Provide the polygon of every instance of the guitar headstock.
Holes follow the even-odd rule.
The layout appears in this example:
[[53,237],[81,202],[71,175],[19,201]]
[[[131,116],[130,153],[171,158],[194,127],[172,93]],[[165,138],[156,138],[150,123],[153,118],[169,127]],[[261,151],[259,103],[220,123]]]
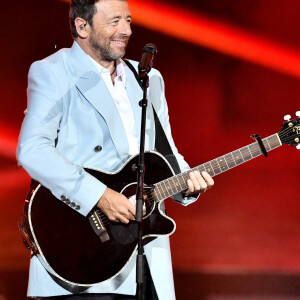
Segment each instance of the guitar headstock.
[[300,149],[300,111],[296,112],[297,119],[290,120],[291,116],[289,115],[288,115],[283,118],[287,121],[283,123],[282,128],[278,133],[278,135],[280,139],[282,144],[288,144],[292,146],[297,146],[297,149]]

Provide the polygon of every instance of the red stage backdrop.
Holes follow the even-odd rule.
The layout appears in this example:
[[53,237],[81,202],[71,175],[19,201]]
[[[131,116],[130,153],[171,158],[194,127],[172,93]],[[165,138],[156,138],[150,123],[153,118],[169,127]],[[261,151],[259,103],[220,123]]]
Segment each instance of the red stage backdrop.
[[[144,4],[148,9],[161,14],[166,8],[170,15],[166,15],[162,31],[154,20],[153,27],[140,17],[143,2],[132,1],[134,11],[139,13],[133,27],[134,32],[126,57],[137,60],[145,43],[152,42],[158,46],[158,54],[154,67],[159,69],[164,77],[173,135],[177,146],[191,166],[195,166],[253,142],[249,135],[259,133],[263,138],[281,130],[284,115],[289,114],[294,118],[296,111],[300,109],[299,69],[293,66],[300,65],[300,37],[298,33],[300,2],[295,0],[280,1],[246,0],[238,2],[233,0],[211,1],[162,1]],[[269,158],[260,157],[214,178],[215,187],[200,197],[197,203],[184,207],[167,200],[168,214],[177,221],[177,229],[171,240],[175,279],[185,274],[284,274],[300,276],[300,198],[299,193],[300,179],[299,170],[300,152],[290,146],[284,146],[269,153]],[[29,255],[18,236],[17,224],[30,180],[26,173],[16,165],[15,148],[26,104],[27,71],[32,62],[45,57],[62,47],[70,47],[72,43],[68,22],[68,4],[62,1],[49,0],[45,1],[31,0],[32,1],[10,2],[1,10],[1,22],[8,29],[2,31],[0,95],[1,99],[0,128],[1,193],[0,198],[0,295],[15,294],[13,282],[16,278],[21,291],[15,299],[24,299]],[[200,21],[190,25],[197,29],[190,34],[172,26],[171,20],[189,23],[191,15]],[[207,26],[212,35],[205,36],[201,26]]]

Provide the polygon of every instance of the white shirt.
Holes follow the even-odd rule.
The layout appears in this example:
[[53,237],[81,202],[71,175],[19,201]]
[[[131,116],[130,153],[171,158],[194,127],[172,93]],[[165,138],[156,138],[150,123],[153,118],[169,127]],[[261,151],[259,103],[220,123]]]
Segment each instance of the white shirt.
[[97,68],[109,91],[111,96],[112,97],[120,115],[125,131],[127,138],[129,146],[129,154],[132,155],[139,153],[139,145],[138,138],[134,116],[131,104],[126,89],[126,75],[124,66],[125,62],[120,59],[116,69],[117,75],[114,80],[114,85],[111,79],[110,71],[102,66],[92,58],[91,59]]

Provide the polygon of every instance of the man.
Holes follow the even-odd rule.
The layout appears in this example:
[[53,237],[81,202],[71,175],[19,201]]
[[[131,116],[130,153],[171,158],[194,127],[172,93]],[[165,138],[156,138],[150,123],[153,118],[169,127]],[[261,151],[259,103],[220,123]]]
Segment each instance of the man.
[[[36,180],[51,191],[54,196],[61,200],[68,198],[74,204],[70,208],[85,216],[96,206],[112,221],[127,223],[135,218],[135,206],[123,195],[111,189],[84,170],[81,166],[94,168],[108,172],[118,171],[130,156],[138,153],[141,109],[138,103],[142,97],[142,91],[133,73],[122,60],[131,32],[131,17],[127,2],[123,0],[72,0],[70,14],[72,33],[75,39],[72,48],[61,50],[47,58],[32,65],[29,72],[28,95],[28,106],[20,135],[17,153],[19,164]],[[135,278],[135,262],[134,257],[121,273],[115,277],[86,289],[80,293],[65,288],[49,275],[36,256],[31,258],[28,296],[41,298],[66,295],[63,299],[133,299],[136,291]],[[158,237],[144,247],[150,271],[146,270],[146,282],[151,283],[146,289],[148,299],[175,299],[168,237]],[[155,150],[155,129],[152,105],[153,105],[182,171],[190,169],[176,149],[171,134],[167,107],[164,94],[164,82],[159,72],[154,69],[150,73],[149,103],[147,111],[146,140],[145,150]],[[198,195],[213,185],[213,180],[207,173],[191,172],[186,193],[189,197],[180,194],[175,200],[185,205],[195,201]],[[132,63],[137,69],[137,62]]]

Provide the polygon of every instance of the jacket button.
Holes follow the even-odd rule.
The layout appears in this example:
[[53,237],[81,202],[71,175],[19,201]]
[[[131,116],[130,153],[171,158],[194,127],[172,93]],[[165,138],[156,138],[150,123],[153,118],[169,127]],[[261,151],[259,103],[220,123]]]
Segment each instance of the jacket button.
[[102,146],[98,145],[94,148],[95,153],[96,152],[100,152],[102,150]]
[[68,205],[69,205],[71,201],[68,199],[64,200],[64,202]]
[[74,208],[76,204],[73,202],[71,202],[69,206],[72,208]]
[[77,204],[75,207],[75,210],[79,210],[80,208],[79,204],[78,206]]
[[61,199],[64,203],[65,202],[67,198],[63,195],[62,194]]

